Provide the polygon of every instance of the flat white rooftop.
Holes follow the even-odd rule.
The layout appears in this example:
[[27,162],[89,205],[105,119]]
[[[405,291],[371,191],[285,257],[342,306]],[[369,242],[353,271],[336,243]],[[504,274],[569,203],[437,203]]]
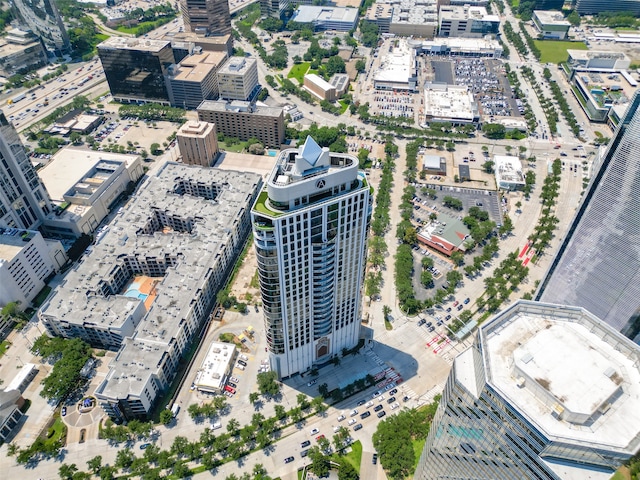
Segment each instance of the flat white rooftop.
[[462,119],[470,121],[474,120],[474,102],[472,94],[468,90],[466,86],[458,86],[428,85],[424,90],[424,109],[425,115],[437,118],[443,118]]
[[106,160],[121,162],[125,162],[127,167],[139,157],[137,155],[117,154],[106,152],[93,151],[89,150],[71,147],[67,147],[60,150],[46,166],[39,171],[39,175],[43,182],[52,200],[60,202],[64,201],[64,195],[75,185],[95,166],[101,161]]
[[406,40],[398,39],[398,42],[391,52],[387,53],[382,60],[378,69],[374,73],[374,81],[379,82],[409,83],[410,78],[415,75],[415,50],[410,47]]
[[481,328],[485,367],[488,383],[513,405],[534,425],[552,439],[571,443],[598,444],[600,448],[637,453],[640,443],[640,348],[582,308],[520,301],[512,306]]
[[221,342],[211,342],[207,354],[202,363],[194,383],[199,390],[210,391],[218,391],[223,388],[230,365],[234,361],[235,353],[235,345]]

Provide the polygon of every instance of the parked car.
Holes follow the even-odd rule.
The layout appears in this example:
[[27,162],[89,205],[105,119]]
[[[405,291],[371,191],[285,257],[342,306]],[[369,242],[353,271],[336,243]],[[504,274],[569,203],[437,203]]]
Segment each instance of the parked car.
[[314,428],[310,430],[310,434],[313,435],[317,434],[318,432],[319,434],[319,430],[318,428]]
[[372,457],[372,464],[376,465],[377,463],[378,456],[375,452]]
[[318,380],[313,380],[307,383],[308,388],[309,387],[313,386],[317,381]]
[[367,411],[363,412],[360,416],[361,420],[362,419],[368,418],[371,414],[370,411]]
[[359,423],[352,428],[354,429],[352,430],[357,431],[363,428],[362,424],[360,423]]
[[286,464],[290,463],[294,461],[294,457],[292,456],[288,456],[290,457],[285,458],[284,463],[285,461],[285,465]]
[[377,418],[381,418],[385,416],[386,414],[387,413],[383,410],[379,412],[378,412],[377,416],[379,417]]
[[139,448],[142,450],[143,450],[147,448],[152,444],[149,443],[145,443],[141,444]]
[[378,412],[384,408],[383,405],[377,405],[374,409],[375,412]]
[[301,448],[305,448],[311,445],[311,442],[308,440],[306,440],[301,443]]

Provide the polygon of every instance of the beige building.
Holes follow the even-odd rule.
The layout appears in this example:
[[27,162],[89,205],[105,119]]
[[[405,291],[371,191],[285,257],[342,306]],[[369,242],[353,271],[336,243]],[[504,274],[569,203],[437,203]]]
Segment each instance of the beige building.
[[0,39],[0,74],[8,77],[16,73],[46,65],[47,61],[47,56],[40,40],[31,33],[16,29],[9,29],[6,35]]
[[258,138],[265,146],[279,148],[285,139],[285,132],[284,113],[282,108],[258,106],[249,102],[238,101],[230,102],[220,100],[216,101],[205,101],[197,108],[199,120],[215,124],[216,132],[245,141],[251,138]]
[[309,74],[304,76],[304,88],[312,94],[321,100],[326,100],[333,103],[337,98],[336,87],[315,74]]
[[168,69],[167,82],[169,97],[172,106],[187,109],[195,109],[204,100],[218,98],[218,85],[217,72],[227,57],[226,52],[205,52],[186,57],[177,65],[173,65]]
[[231,57],[233,50],[233,41],[230,34],[221,36],[207,37],[189,32],[179,32],[175,33],[167,34],[162,39],[169,40],[177,62],[199,50],[205,52],[224,52]]
[[196,121],[187,121],[180,129],[177,134],[177,140],[183,163],[191,165],[198,165],[208,167],[214,164],[219,152],[215,125],[211,123]]
[[218,85],[220,98],[227,100],[232,100],[251,101],[259,91],[257,63],[256,58],[230,57],[218,71]]

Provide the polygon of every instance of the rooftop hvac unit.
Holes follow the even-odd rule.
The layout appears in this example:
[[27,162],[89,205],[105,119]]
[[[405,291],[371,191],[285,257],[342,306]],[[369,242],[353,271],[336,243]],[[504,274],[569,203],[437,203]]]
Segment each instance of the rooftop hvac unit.
[[523,388],[525,385],[526,381],[524,377],[518,377],[516,380],[516,384],[518,388]]

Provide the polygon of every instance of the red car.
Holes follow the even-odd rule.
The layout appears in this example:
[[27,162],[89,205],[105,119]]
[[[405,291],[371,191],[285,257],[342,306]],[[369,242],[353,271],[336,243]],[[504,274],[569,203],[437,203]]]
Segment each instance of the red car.
[[457,300],[453,303],[453,307],[456,307],[459,303]]
[[320,435],[316,437],[316,441],[320,441],[322,438],[326,438],[325,437],[324,434]]
[[236,392],[236,390],[228,385],[225,385],[224,390],[232,394],[235,394]]

